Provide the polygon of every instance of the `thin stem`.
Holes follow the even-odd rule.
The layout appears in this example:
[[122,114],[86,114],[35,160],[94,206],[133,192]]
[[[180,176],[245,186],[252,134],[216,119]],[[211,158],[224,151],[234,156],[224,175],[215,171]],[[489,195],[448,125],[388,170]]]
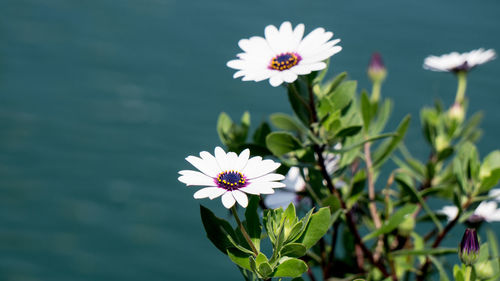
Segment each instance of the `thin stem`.
[[256,257],[259,253],[245,229],[239,218],[239,217],[237,213],[236,206],[235,208],[234,204],[231,210],[235,219],[236,220],[239,227],[248,244],[249,244]]
[[471,281],[472,271],[472,266],[468,265],[467,267],[466,265],[465,274],[465,281]]
[[465,94],[467,81],[466,77],[467,73],[466,71],[459,71],[457,74],[458,81],[458,85],[457,90],[455,102],[462,105],[465,97]]
[[[373,172],[374,174],[373,167],[371,157],[371,150],[370,152],[371,143],[367,141],[364,145],[365,160],[367,172],[368,182],[369,206],[370,213],[372,218],[375,226],[378,230],[382,224],[379,216],[377,212],[377,209],[375,201],[375,194],[374,177]],[[383,249],[383,235],[378,237],[377,246],[375,250],[374,257],[376,261],[379,258]]]
[[382,85],[381,81],[374,81],[372,85],[372,88],[371,101],[375,103],[379,101],[381,92],[381,85]]

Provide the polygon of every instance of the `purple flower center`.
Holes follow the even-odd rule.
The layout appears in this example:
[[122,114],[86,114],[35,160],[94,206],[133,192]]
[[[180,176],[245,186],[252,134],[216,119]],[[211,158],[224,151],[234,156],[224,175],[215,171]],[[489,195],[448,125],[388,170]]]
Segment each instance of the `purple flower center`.
[[226,171],[219,173],[215,181],[218,187],[231,191],[236,190],[243,187],[247,185],[247,181],[244,175],[239,172],[231,170],[232,171]]
[[302,58],[299,54],[290,52],[285,52],[287,53],[282,53],[276,56],[272,59],[268,68],[272,70],[276,70],[281,71],[287,70],[298,64]]

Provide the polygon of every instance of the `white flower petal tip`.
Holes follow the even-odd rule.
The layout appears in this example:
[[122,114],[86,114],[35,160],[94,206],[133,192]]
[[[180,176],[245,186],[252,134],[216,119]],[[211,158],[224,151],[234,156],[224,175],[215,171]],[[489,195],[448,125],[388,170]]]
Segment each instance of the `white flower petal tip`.
[[274,193],[274,188],[282,188],[286,184],[279,182],[285,178],[282,174],[273,173],[281,164],[272,160],[263,160],[261,156],[250,157],[250,149],[243,150],[239,155],[233,152],[225,152],[221,147],[216,147],[213,155],[205,151],[200,152],[200,157],[192,156],[188,156],[186,160],[200,171],[186,170],[179,171],[180,177],[177,179],[189,186],[205,186],[193,194],[194,199],[201,199],[205,198],[214,199],[220,197],[225,208],[231,208],[236,203],[245,208],[248,206],[248,199],[247,194],[252,194],[257,195]]
[[333,36],[333,32],[328,32],[321,28],[317,28],[304,37],[304,24],[298,24],[294,29],[289,21],[285,21],[280,25],[279,29],[273,25],[266,26],[264,30],[264,37],[254,36],[247,39],[242,39],[237,43],[244,52],[237,54],[237,59],[229,61],[226,65],[230,68],[238,70],[232,77],[237,78],[242,77],[242,81],[255,81],[257,82],[268,79],[271,86],[276,87],[284,83],[292,83],[301,75],[309,74],[309,73],[323,69],[327,66],[323,61],[340,52],[343,49],[335,44],[340,43],[340,39],[331,40]]
[[[486,221],[487,222],[496,222],[500,221],[500,208],[498,208],[497,202],[493,201],[482,201],[476,208],[470,216],[468,217],[467,222],[470,223],[478,223]],[[447,216],[448,221],[455,219],[458,214],[458,208],[455,206],[446,206],[442,209],[437,212],[441,213]]]
[[434,71],[445,72],[453,72],[466,71],[466,72],[475,67],[490,61],[496,58],[496,52],[492,49],[485,50],[482,48],[463,53],[454,52],[446,54],[439,56],[428,56],[424,61],[423,68]]

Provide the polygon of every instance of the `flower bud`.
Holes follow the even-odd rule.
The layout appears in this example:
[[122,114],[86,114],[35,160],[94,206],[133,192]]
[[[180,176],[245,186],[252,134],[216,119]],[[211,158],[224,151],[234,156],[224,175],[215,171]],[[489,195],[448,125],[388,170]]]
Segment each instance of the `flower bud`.
[[479,256],[479,251],[480,249],[476,229],[467,228],[461,241],[459,249],[459,257],[464,264],[468,266],[474,264],[477,260]]
[[464,109],[462,105],[458,103],[454,103],[454,105],[449,109],[448,113],[448,117],[452,120],[457,122],[458,123],[462,123],[464,119],[465,115]]
[[387,71],[384,65],[380,54],[378,53],[373,53],[373,54],[370,61],[368,69],[368,75],[370,79],[371,79],[373,83],[380,82],[382,82],[385,78],[387,74]]

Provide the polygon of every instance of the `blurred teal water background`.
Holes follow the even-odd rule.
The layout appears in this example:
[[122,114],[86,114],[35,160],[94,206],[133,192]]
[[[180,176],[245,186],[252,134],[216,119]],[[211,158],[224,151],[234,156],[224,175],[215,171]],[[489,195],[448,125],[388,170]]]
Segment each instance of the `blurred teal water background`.
[[[243,82],[231,79],[233,72],[224,65],[239,52],[237,45],[239,39],[262,34],[266,24],[278,25],[285,20],[306,25],[306,33],[319,26],[334,32],[344,49],[332,59],[334,74],[346,70],[364,88],[370,88],[364,72],[372,51],[380,51],[390,72],[382,93],[396,101],[395,111],[389,128],[393,128],[406,113],[412,114],[413,120],[406,142],[413,153],[424,160],[428,152],[419,132],[418,110],[440,96],[447,104],[453,100],[456,84],[452,75],[425,71],[421,66],[426,55],[469,50],[482,47],[500,50],[500,1],[457,1],[353,1],[317,0],[236,1],[232,0],[206,1],[153,0],[133,1],[1,0],[0,5],[0,280],[91,280],[96,281],[127,280],[240,280],[238,270],[206,240],[199,216],[199,203],[210,206],[222,217],[225,213],[219,202],[192,200],[193,191],[177,181],[177,171],[190,167],[183,159],[202,150],[211,150],[219,143],[215,128],[218,113],[225,110],[236,120],[246,109],[251,112],[254,124],[264,120],[268,114],[277,111],[290,112],[283,88],[273,88],[266,83]],[[468,93],[471,111],[481,110],[486,114],[482,125],[486,132],[479,145],[482,155],[499,147],[500,63],[498,59],[473,71],[470,75]]]

